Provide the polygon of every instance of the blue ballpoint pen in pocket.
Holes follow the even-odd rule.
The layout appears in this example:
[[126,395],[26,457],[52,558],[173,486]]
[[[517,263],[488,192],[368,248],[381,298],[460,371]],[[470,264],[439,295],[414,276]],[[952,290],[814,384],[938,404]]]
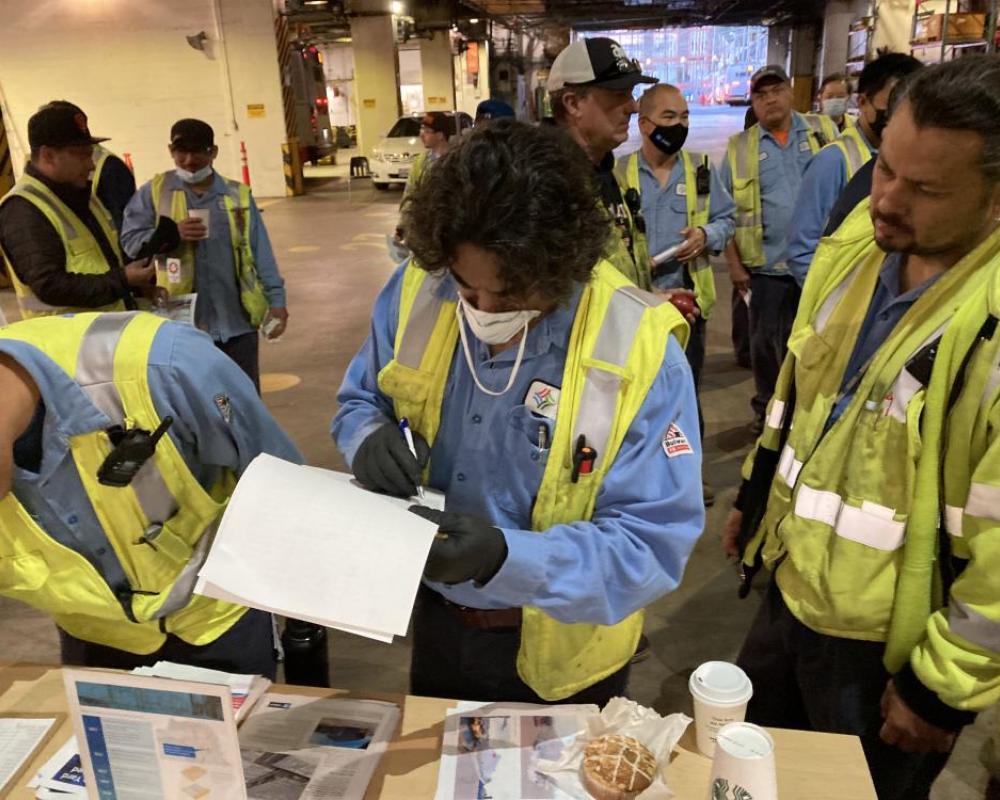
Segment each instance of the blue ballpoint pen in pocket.
[[[408,419],[404,417],[399,422],[399,428],[405,438],[408,448],[415,459],[419,462],[411,430],[409,424]],[[421,501],[425,500],[425,494],[423,486],[418,481],[417,486],[417,495]]]

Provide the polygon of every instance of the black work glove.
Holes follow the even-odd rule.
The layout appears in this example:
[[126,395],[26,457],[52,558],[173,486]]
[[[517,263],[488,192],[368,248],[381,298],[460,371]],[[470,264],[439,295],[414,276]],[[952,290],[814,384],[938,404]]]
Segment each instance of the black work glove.
[[429,580],[449,584],[455,584],[472,580],[480,587],[492,579],[506,560],[508,553],[505,537],[500,530],[487,521],[470,514],[439,511],[422,506],[412,505],[409,509],[412,513],[439,525],[439,532],[432,544],[423,575]]
[[387,422],[367,437],[358,448],[352,463],[352,467],[355,477],[368,488],[395,496],[407,498],[415,495],[421,478],[421,471],[428,461],[430,450],[425,439],[417,433],[412,433],[417,456],[416,460],[410,451],[403,434],[395,424]]

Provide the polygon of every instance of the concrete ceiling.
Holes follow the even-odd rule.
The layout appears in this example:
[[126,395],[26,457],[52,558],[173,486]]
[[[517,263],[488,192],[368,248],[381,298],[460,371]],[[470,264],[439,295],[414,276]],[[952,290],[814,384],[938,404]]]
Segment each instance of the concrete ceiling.
[[655,27],[675,25],[693,25],[716,24],[722,25],[765,24],[814,21],[822,15],[823,0],[471,0],[462,0],[462,4],[494,19],[532,25],[547,24],[568,25],[580,30],[616,27]]

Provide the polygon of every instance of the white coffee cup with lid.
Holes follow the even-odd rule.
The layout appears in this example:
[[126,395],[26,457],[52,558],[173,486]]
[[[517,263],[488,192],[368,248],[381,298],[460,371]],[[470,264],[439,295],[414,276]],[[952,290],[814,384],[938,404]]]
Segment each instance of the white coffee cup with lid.
[[689,688],[693,698],[697,745],[701,752],[710,757],[714,755],[717,732],[725,725],[732,722],[742,722],[745,717],[747,705],[752,695],[752,685],[746,673],[734,664],[721,661],[710,661],[702,664],[693,672],[689,680]]
[[778,800],[776,769],[773,739],[765,729],[751,723],[735,722],[723,726],[717,733],[708,800],[751,798],[755,800]]

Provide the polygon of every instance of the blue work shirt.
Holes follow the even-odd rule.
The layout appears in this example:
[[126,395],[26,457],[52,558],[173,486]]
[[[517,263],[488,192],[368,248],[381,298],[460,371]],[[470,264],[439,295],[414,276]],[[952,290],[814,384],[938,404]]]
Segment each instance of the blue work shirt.
[[939,273],[906,292],[901,292],[900,286],[901,274],[905,256],[899,252],[887,255],[880,270],[876,289],[857,337],[854,349],[846,367],[840,391],[842,395],[832,410],[826,426],[827,430],[839,419],[853,398],[861,371],[891,334],[906,312],[944,273]]
[[[637,154],[641,197],[642,214],[645,221],[649,255],[653,256],[682,242],[681,231],[688,227],[687,204],[687,186],[682,158],[678,155],[665,184],[661,184],[640,150]],[[717,254],[724,249],[735,229],[735,204],[721,182],[716,169],[711,169],[709,209],[709,222],[703,227],[706,234],[706,250]],[[685,287],[685,271],[681,262],[672,260],[659,268],[660,272],[653,282],[656,288],[665,289]]]
[[[803,115],[793,112],[787,147],[782,147],[774,136],[762,127],[760,128],[759,171],[765,265],[753,271],[759,274],[784,276],[788,274],[786,258],[790,225],[803,174],[813,156],[809,136],[811,128]],[[730,162],[727,156],[721,166],[721,180],[727,191],[733,195],[733,180]]]
[[[799,286],[803,285],[814,254],[826,226],[827,220],[838,199],[849,181],[847,160],[840,148],[831,144],[824,148],[813,157],[803,176],[790,227],[787,255],[788,267]],[[873,156],[878,152],[867,140],[859,126],[858,131]]]
[[[304,459],[264,406],[250,380],[234,362],[217,349],[206,335],[185,324],[166,322],[157,330],[149,355],[148,380],[155,411],[161,419],[168,415],[175,419],[167,433],[195,478],[207,489],[213,485],[224,468],[240,474],[259,453],[266,453],[301,464]],[[24,342],[0,338],[0,352],[8,354],[30,374],[39,390],[45,413],[41,425],[35,424],[15,443],[15,454],[42,452],[38,472],[16,463],[13,474],[12,492],[35,520],[52,538],[88,558],[95,566],[115,557],[84,488],[69,446],[69,438],[110,428],[111,420],[91,402],[85,391],[43,352]],[[88,543],[103,542],[95,551]]]
[[[209,238],[193,242],[195,263],[195,290],[198,294],[195,324],[218,342],[225,342],[234,337],[255,331],[241,302],[228,218],[224,201],[226,181],[216,171],[212,185],[201,196],[172,173],[166,178],[168,189],[183,189],[188,209],[209,209]],[[259,278],[271,307],[286,307],[286,298],[283,280],[278,269],[268,235],[255,201],[250,197],[250,244]],[[151,195],[151,182],[146,182],[126,206],[120,241],[126,251],[132,257],[152,235],[158,219],[157,202]]]
[[[569,304],[542,317],[528,332],[522,364],[512,389],[501,397],[490,397],[476,387],[460,346],[456,346],[444,396],[440,427],[431,450],[429,486],[445,492],[447,510],[478,515],[502,529],[509,555],[497,574],[480,589],[471,582],[451,586],[435,583],[428,584],[454,603],[477,608],[539,607],[559,621],[613,624],[677,587],[704,522],[697,412],[690,369],[679,343],[670,336],[661,368],[600,488],[592,520],[552,526],[542,534],[531,530],[531,513],[549,452],[539,444],[539,427],[545,427],[544,439],[551,443],[556,408],[544,408],[544,387],[561,387],[571,328],[582,288],[578,285]],[[377,374],[393,358],[402,270],[396,272],[376,300],[370,334],[349,367],[337,397],[340,404],[331,432],[349,463],[365,438],[382,424],[394,421],[392,403],[377,387]],[[493,390],[503,389],[509,379],[518,348],[509,348],[495,356],[469,332],[470,348],[480,382]],[[672,423],[690,443],[690,452],[668,457],[661,441]],[[457,296],[454,280],[443,280],[439,294],[454,300]]]

